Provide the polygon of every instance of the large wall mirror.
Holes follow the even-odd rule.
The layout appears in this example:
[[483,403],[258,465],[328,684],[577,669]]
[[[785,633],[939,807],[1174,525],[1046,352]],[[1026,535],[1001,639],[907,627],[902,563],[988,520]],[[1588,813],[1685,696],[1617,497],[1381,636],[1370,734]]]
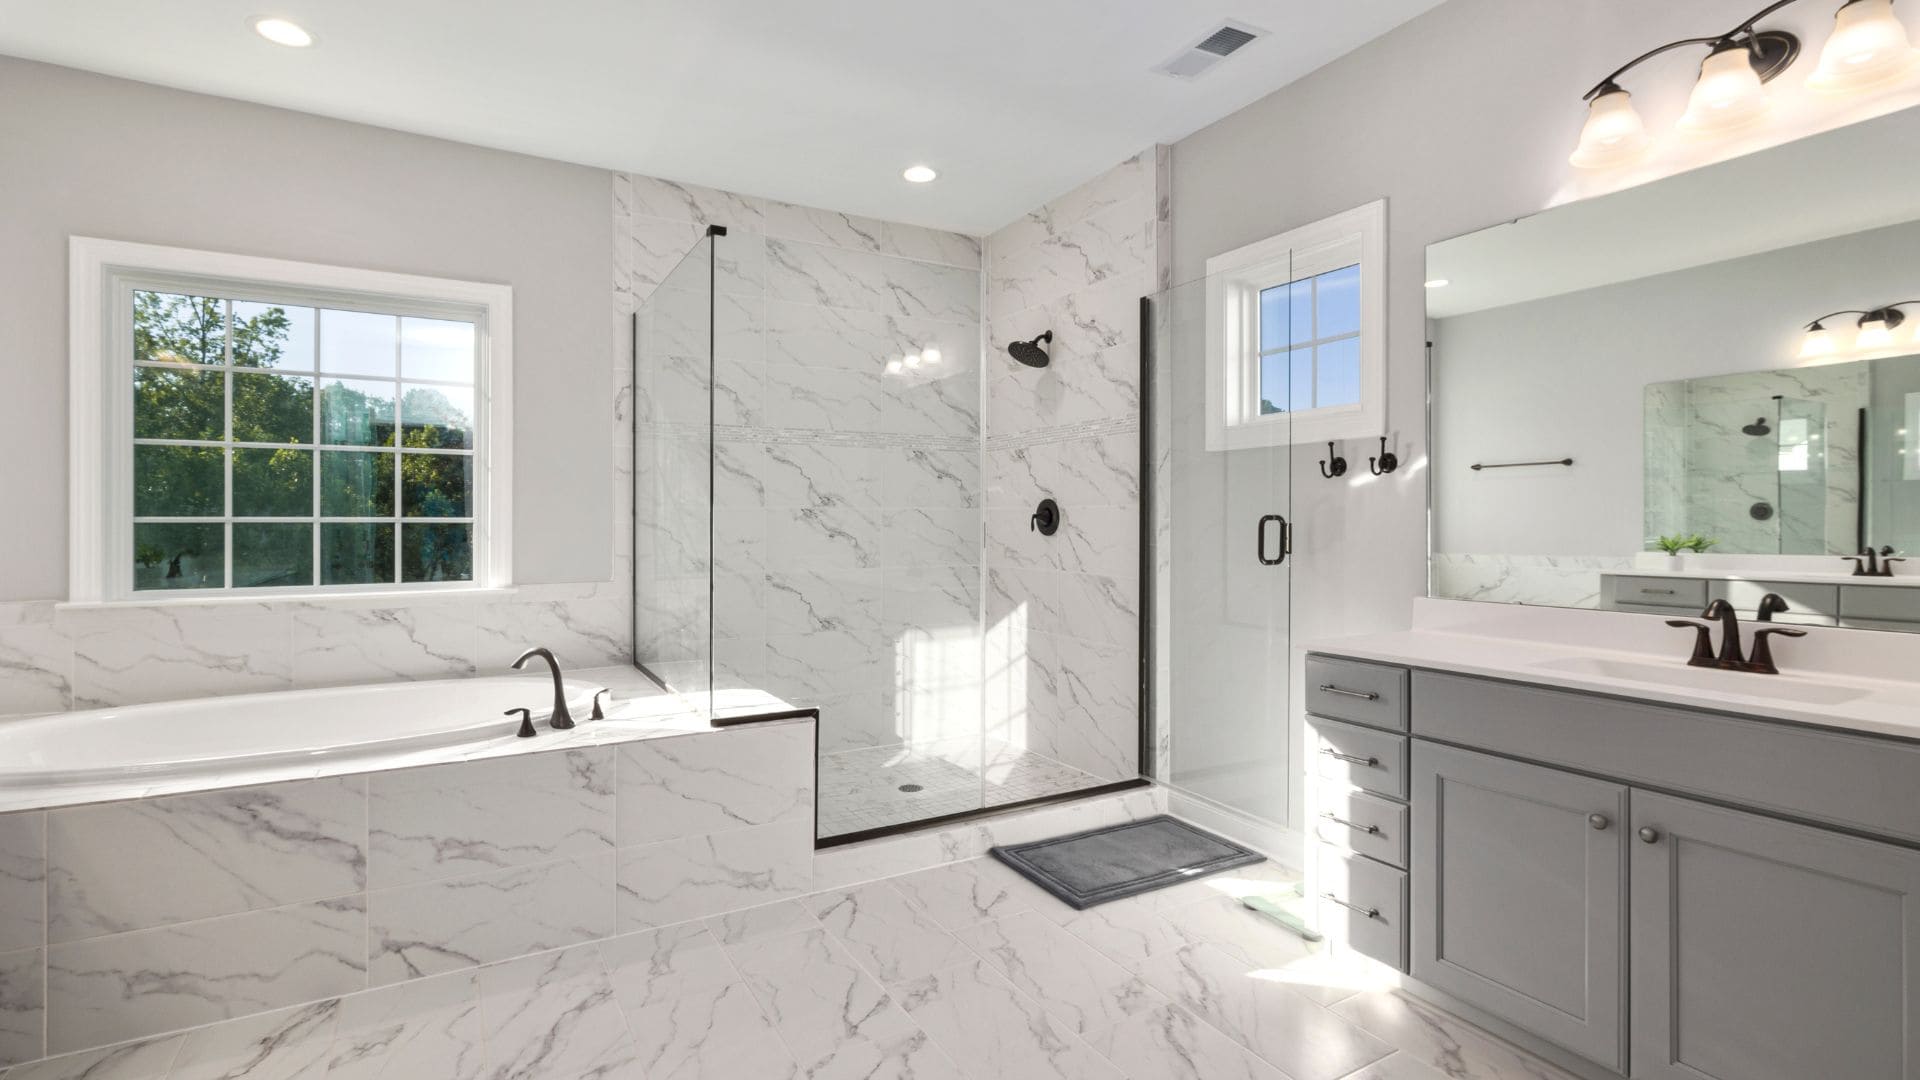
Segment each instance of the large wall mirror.
[[1431,592],[1437,597],[1676,614],[1725,596],[1746,615],[1767,591],[1788,599],[1779,620],[1920,632],[1920,557],[1920,498],[1920,109],[1912,109],[1437,244],[1427,250],[1433,434]]

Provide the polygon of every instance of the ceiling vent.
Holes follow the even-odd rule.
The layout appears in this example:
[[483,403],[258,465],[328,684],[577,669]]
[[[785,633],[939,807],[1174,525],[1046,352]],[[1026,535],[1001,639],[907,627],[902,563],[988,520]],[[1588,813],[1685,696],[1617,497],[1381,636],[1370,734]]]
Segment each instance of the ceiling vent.
[[1189,80],[1196,78],[1259,37],[1265,36],[1267,32],[1251,25],[1231,20],[1227,20],[1153,70],[1178,79]]

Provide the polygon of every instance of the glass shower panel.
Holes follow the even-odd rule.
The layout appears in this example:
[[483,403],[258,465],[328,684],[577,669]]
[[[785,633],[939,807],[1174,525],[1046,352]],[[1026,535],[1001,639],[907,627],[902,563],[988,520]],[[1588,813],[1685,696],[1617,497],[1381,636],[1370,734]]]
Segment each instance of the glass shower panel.
[[713,704],[714,640],[713,566],[714,366],[714,273],[721,236],[708,235],[638,305],[634,321],[633,475],[634,523],[633,549],[635,663],[670,691],[686,696],[689,706],[711,715]]
[[[1293,784],[1289,734],[1292,416],[1279,374],[1264,379],[1263,355],[1289,355],[1294,340],[1295,304],[1260,303],[1255,312],[1236,307],[1236,298],[1253,294],[1244,284],[1215,278],[1182,285],[1151,298],[1148,427],[1153,449],[1147,486],[1150,493],[1150,621],[1154,658],[1151,720],[1155,737],[1155,775],[1177,790],[1264,823],[1287,824]],[[1219,387],[1210,398],[1208,387],[1211,362]],[[1208,416],[1221,418],[1209,446]],[[1235,418],[1245,424],[1223,448]],[[1234,347],[1229,325],[1245,328]]]
[[1776,454],[1777,500],[1780,513],[1779,548],[1781,554],[1828,555],[1831,534],[1836,532],[1834,525],[1844,526],[1837,533],[1848,536],[1854,531],[1852,522],[1829,521],[1830,510],[1837,517],[1844,517],[1844,506],[1828,506],[1829,432],[1824,403],[1782,396],[1778,401],[1778,442]]

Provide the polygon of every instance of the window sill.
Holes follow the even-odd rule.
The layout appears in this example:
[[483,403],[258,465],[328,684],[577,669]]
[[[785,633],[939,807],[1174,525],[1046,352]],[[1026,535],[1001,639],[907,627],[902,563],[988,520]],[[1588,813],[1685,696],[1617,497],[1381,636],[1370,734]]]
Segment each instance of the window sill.
[[171,596],[142,599],[103,601],[59,601],[53,606],[56,613],[110,612],[119,610],[252,608],[279,606],[293,608],[314,608],[356,610],[422,607],[442,604],[505,599],[515,596],[519,590],[513,586],[408,591],[319,593],[300,595],[286,594],[199,596]]

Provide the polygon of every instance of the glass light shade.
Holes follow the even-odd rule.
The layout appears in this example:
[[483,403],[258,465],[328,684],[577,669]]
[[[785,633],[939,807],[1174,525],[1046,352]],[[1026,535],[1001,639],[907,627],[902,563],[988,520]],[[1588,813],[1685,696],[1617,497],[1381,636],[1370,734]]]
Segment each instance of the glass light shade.
[[1762,83],[1752,66],[1748,49],[1735,46],[1717,49],[1703,62],[1699,78],[1691,94],[1687,110],[1677,124],[1681,130],[1699,134],[1712,134],[1736,129],[1753,121],[1766,111],[1770,103]]
[[896,359],[888,362],[885,369],[888,374],[898,374],[903,368],[902,360]]
[[1875,349],[1884,348],[1892,344],[1892,334],[1888,323],[1881,319],[1868,319],[1860,324],[1859,331],[1856,341],[1856,347],[1862,349]]
[[1614,88],[1599,95],[1590,103],[1588,117],[1582,130],[1578,146],[1568,160],[1577,168],[1602,168],[1624,163],[1638,157],[1649,145],[1643,122],[1626,91]]
[[928,364],[938,364],[942,356],[941,352],[936,348],[926,348],[920,354],[923,361]]
[[1919,68],[1906,28],[1892,10],[1892,0],[1851,0],[1836,12],[1834,31],[1823,48],[1818,67],[1806,85],[1820,92],[1843,92],[1872,86],[1911,75]]
[[1803,359],[1812,359],[1832,355],[1838,350],[1838,344],[1834,332],[1817,323],[1813,328],[1806,333],[1799,355]]
[[921,362],[921,355],[917,354],[909,354],[904,357],[904,365],[908,368],[915,368],[919,366]]

